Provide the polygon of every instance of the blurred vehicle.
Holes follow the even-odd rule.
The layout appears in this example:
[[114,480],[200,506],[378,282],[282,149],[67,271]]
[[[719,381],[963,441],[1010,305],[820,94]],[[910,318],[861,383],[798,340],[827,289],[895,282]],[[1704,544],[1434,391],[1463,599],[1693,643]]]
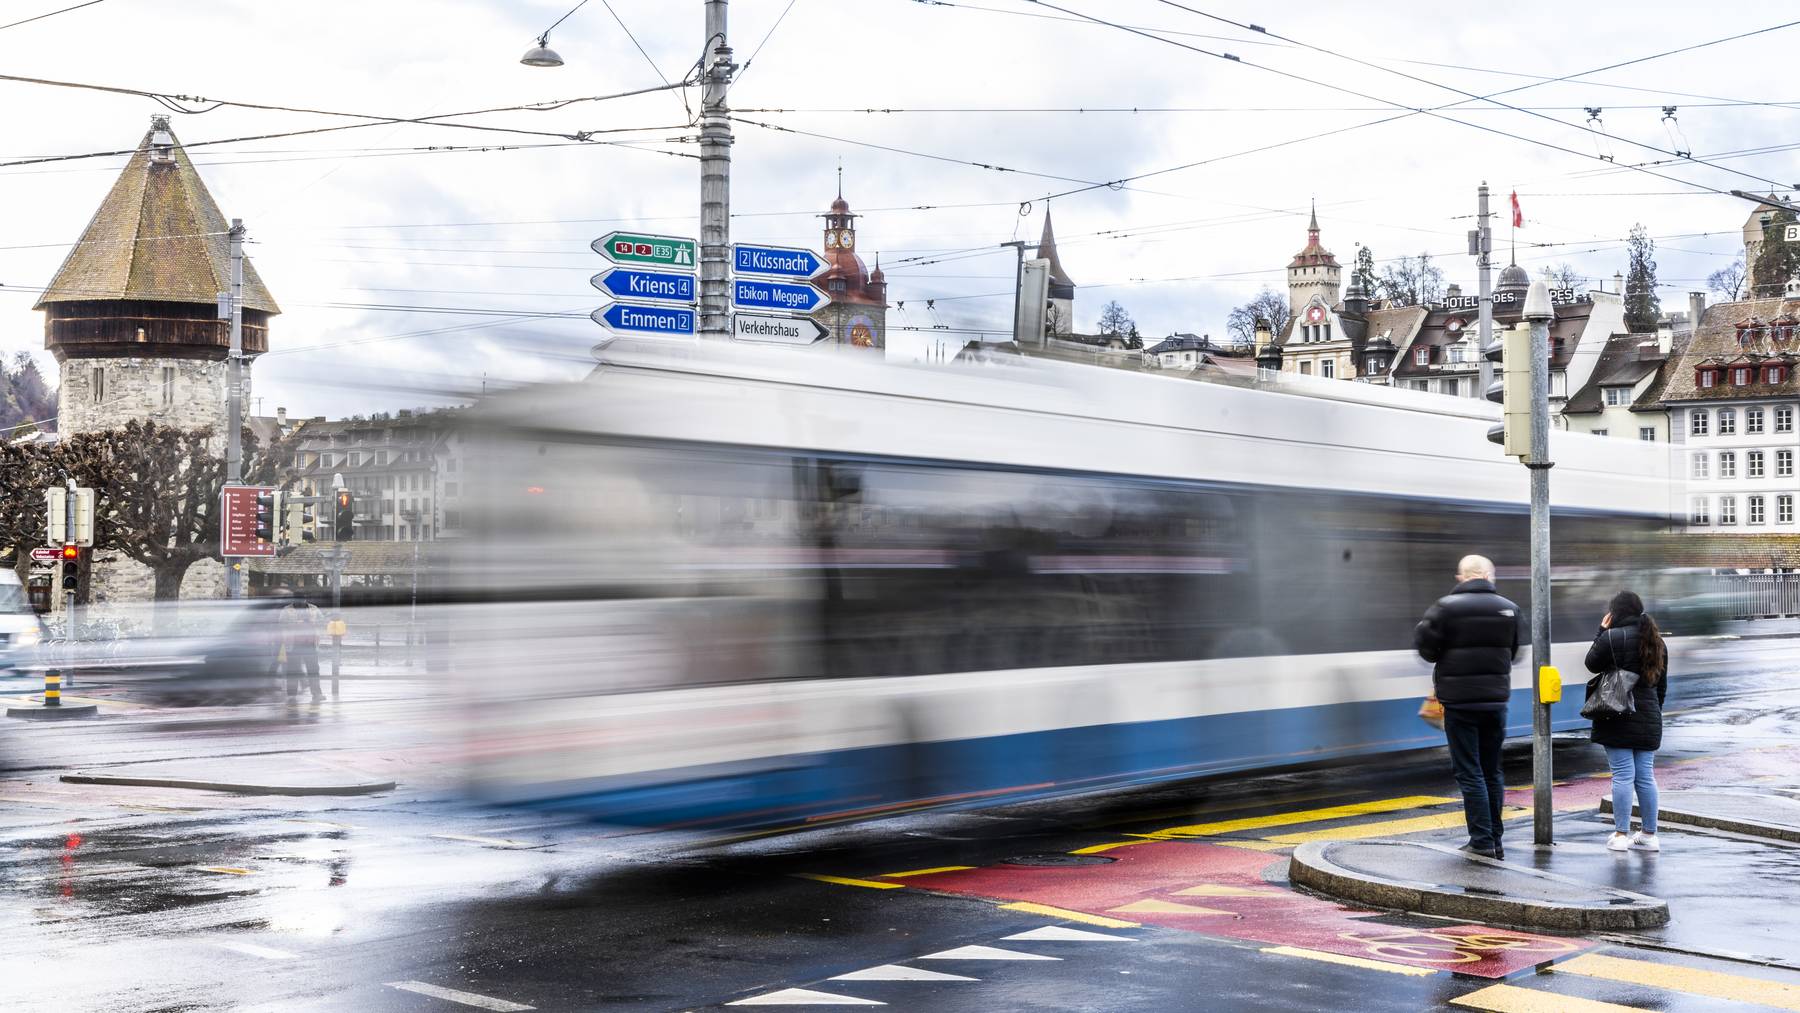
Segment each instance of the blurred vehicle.
[[[1529,602],[1527,472],[1484,439],[1494,411],[1484,403],[1348,383],[1266,390],[1035,361],[999,368],[911,368],[845,355],[617,340],[587,382],[508,393],[471,414],[468,537],[446,574],[465,602],[446,620],[469,705],[471,789],[487,801],[573,810],[620,823],[691,826],[796,825],[1441,744],[1441,734],[1416,717],[1431,676],[1411,650],[1411,629],[1469,551],[1495,559],[1503,594]],[[1665,448],[1555,435],[1555,659],[1573,683],[1605,600],[1621,586],[1649,586],[1670,520]],[[1530,732],[1528,651],[1513,674],[1512,735]],[[1580,727],[1578,688],[1553,710],[1556,728]]]
[[41,620],[30,605],[25,590],[16,574],[11,569],[0,569],[0,671],[10,670],[32,659],[37,646],[44,641],[45,631]]
[[234,600],[198,600],[109,607],[100,618],[86,617],[77,626],[77,638],[45,644],[34,667],[75,669],[87,685],[99,682],[129,686],[137,697],[167,704],[186,705],[247,702],[277,694],[275,667],[280,638],[278,615],[286,599],[255,598]]

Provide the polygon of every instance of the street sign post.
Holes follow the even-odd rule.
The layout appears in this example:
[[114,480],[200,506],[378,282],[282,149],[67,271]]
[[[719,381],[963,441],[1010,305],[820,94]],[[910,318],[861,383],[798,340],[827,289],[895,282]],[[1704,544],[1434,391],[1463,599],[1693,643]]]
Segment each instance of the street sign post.
[[623,267],[612,267],[592,277],[590,281],[595,288],[617,298],[654,301],[692,305],[696,300],[697,289],[694,275]]
[[53,563],[61,559],[63,551],[60,547],[34,547],[30,553],[31,561],[39,563]]
[[615,302],[594,311],[590,316],[597,323],[615,332],[631,334],[654,334],[692,336],[697,332],[697,312],[688,308]]
[[597,239],[590,245],[593,250],[614,263],[621,264],[671,268],[687,271],[695,270],[698,263],[698,249],[695,239],[615,231]]
[[238,485],[226,485],[222,491],[220,547],[222,557],[275,556],[277,546],[271,541],[263,541],[256,538],[258,494],[276,491],[274,487]]
[[830,265],[810,249],[781,247],[739,243],[733,245],[733,262],[735,272],[740,275],[757,275],[804,280],[816,277]]
[[825,337],[830,332],[817,321],[809,317],[798,317],[737,312],[733,314],[733,336],[736,340],[794,345],[810,345]]
[[771,310],[803,314],[810,313],[830,304],[830,298],[813,285],[805,283],[791,283],[741,278],[735,278],[732,289],[732,303],[734,308],[758,310]]

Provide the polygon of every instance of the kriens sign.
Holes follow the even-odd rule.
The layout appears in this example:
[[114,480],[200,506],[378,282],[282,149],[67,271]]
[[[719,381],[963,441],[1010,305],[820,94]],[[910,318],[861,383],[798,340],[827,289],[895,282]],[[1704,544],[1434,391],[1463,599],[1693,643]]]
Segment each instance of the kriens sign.
[[733,282],[732,297],[733,306],[738,308],[767,309],[801,313],[810,313],[831,302],[822,292],[810,284],[796,284],[738,278]]
[[765,246],[746,244],[733,244],[734,269],[736,273],[802,279],[809,279],[820,273],[829,265],[809,249]]
[[592,277],[591,283],[594,287],[615,297],[692,304],[695,300],[696,288],[694,275],[654,271],[633,268],[613,267]]

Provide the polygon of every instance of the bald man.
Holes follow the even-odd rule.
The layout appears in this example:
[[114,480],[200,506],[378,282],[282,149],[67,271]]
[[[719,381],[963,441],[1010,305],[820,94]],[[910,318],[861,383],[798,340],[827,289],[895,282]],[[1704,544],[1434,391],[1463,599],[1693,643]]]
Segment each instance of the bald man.
[[1466,555],[1458,564],[1455,588],[1428,609],[1415,630],[1415,647],[1422,658],[1433,664],[1434,693],[1444,709],[1444,726],[1455,778],[1462,792],[1470,841],[1462,850],[1489,858],[1504,858],[1501,811],[1504,798],[1501,759],[1511,688],[1511,672],[1520,644],[1519,606],[1496,592],[1493,563],[1481,555]]

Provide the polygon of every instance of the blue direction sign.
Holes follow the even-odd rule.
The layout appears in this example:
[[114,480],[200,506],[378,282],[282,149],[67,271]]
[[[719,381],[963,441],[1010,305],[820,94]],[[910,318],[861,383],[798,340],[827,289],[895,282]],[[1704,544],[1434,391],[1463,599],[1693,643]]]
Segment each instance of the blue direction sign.
[[809,249],[768,246],[738,243],[733,246],[734,273],[798,279],[810,279],[821,273],[828,267],[828,263]]
[[592,277],[591,284],[598,289],[618,298],[689,304],[695,303],[696,290],[695,279],[692,275],[623,267],[613,267]]
[[595,322],[613,331],[624,333],[691,335],[697,332],[697,313],[692,309],[676,307],[615,302],[594,311],[590,316]]
[[810,313],[830,303],[829,297],[809,283],[789,283],[740,278],[734,278],[732,290],[732,303],[735,308],[787,311],[794,313]]

